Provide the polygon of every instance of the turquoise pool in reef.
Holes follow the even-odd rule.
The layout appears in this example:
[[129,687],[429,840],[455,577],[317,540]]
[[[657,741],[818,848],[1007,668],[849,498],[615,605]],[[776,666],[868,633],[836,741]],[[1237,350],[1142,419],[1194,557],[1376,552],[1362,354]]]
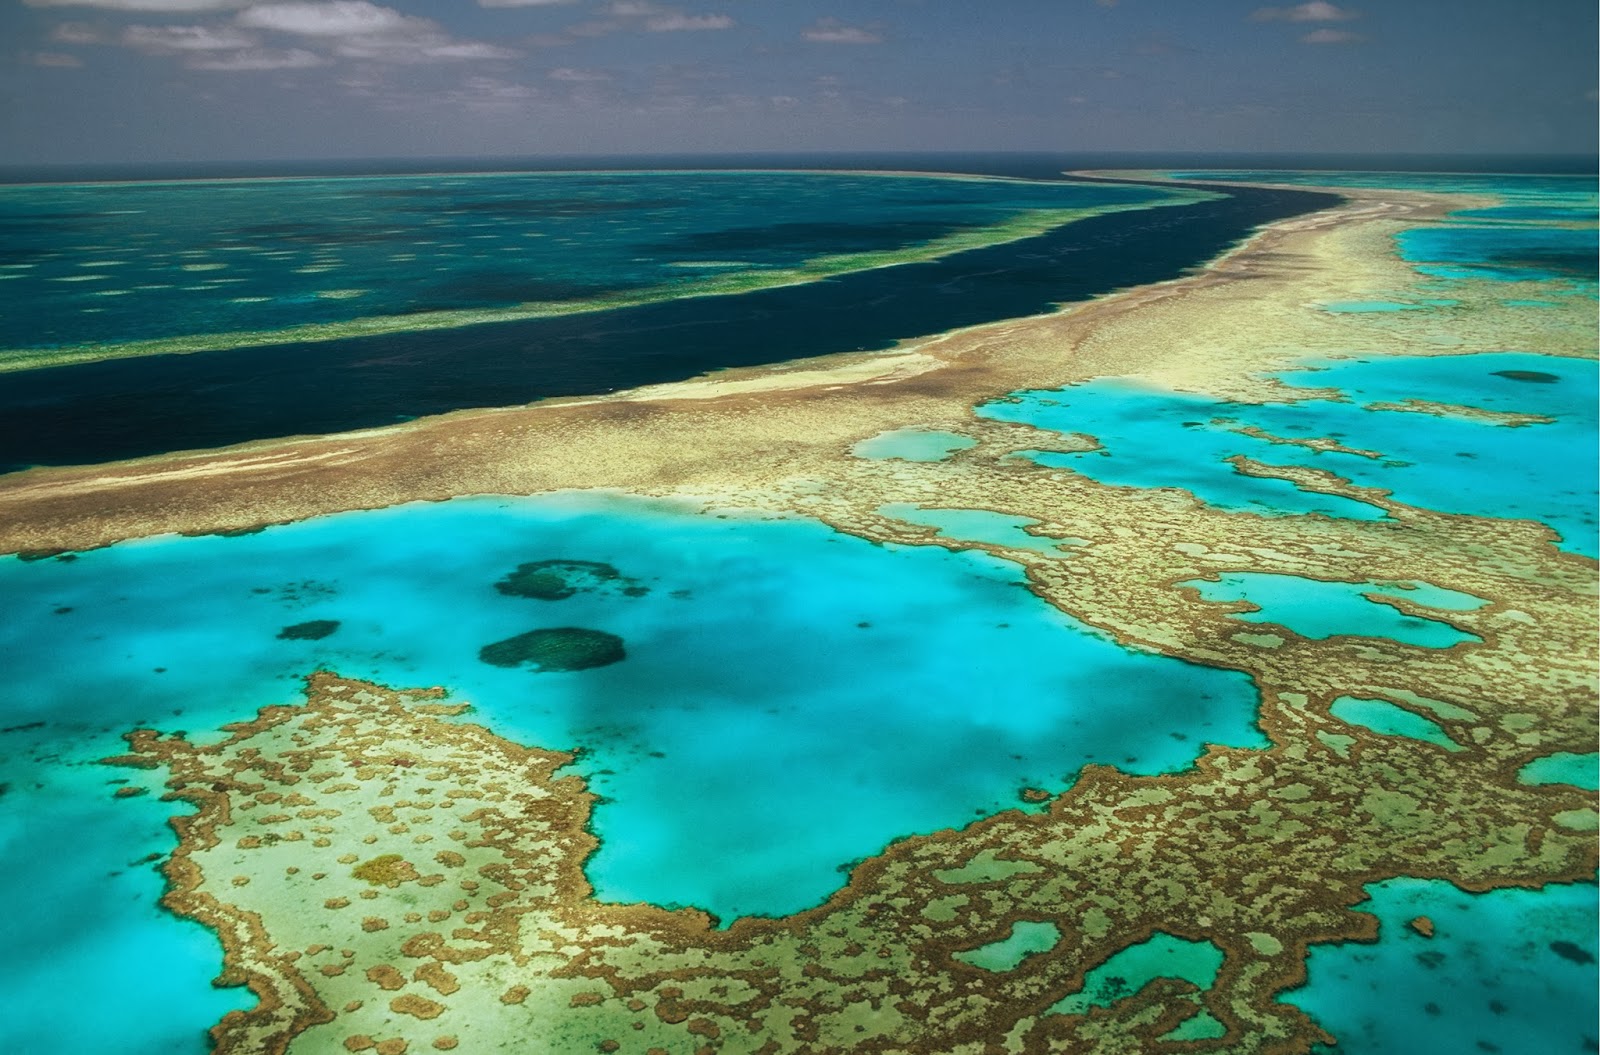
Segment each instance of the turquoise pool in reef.
[[[1597,554],[1596,481],[1600,468],[1594,445],[1600,384],[1595,361],[1516,352],[1451,356],[1405,356],[1317,361],[1273,375],[1288,386],[1289,403],[1241,404],[1165,390],[1123,378],[1100,378],[1059,390],[1021,392],[977,408],[980,415],[1057,432],[1089,434],[1102,448],[1084,453],[1028,452],[1023,456],[1048,467],[1067,468],[1108,484],[1145,488],[1181,487],[1209,505],[1267,515],[1319,514],[1354,519],[1382,519],[1385,512],[1376,505],[1300,489],[1286,480],[1245,476],[1226,459],[1241,455],[1269,465],[1314,466],[1363,486],[1389,490],[1398,502],[1448,513],[1536,520],[1559,532],[1561,548],[1591,556]],[[1316,450],[1293,441],[1333,439],[1348,450]],[[1497,419],[1471,414],[1474,408],[1536,419]]]
[[1488,603],[1480,598],[1418,582],[1386,583],[1325,581],[1284,574],[1239,572],[1222,574],[1217,580],[1193,580],[1178,585],[1191,587],[1207,602],[1247,602],[1256,606],[1256,610],[1237,612],[1229,616],[1244,622],[1278,624],[1305,638],[1324,639],[1335,636],[1380,637],[1423,647],[1442,648],[1480,639],[1441,620],[1410,615],[1368,596],[1391,597],[1443,612],[1470,610]]
[[1032,533],[1027,529],[1039,526],[1040,521],[984,510],[921,506],[911,503],[888,503],[877,510],[882,515],[908,523],[935,528],[939,537],[971,543],[981,543],[1015,549],[1030,550],[1061,556],[1067,547],[1082,544],[1084,540],[1071,537],[1056,537]]
[[[1444,882],[1403,878],[1367,885],[1368,899],[1358,909],[1379,919],[1377,942],[1312,946],[1307,959],[1308,981],[1283,999],[1300,1007],[1339,1041],[1336,1047],[1317,1047],[1318,1055],[1406,1052],[1415,1055],[1460,1055],[1471,1052],[1542,1053],[1594,1051],[1597,1012],[1597,895],[1593,884],[1555,884],[1536,890],[1502,889],[1480,894],[1465,893]],[[1433,937],[1425,937],[1408,923],[1421,916],[1432,922]]]
[[928,429],[906,428],[884,432],[857,443],[851,450],[854,455],[871,460],[899,460],[915,462],[936,462],[945,460],[957,452],[974,447],[977,441],[971,437],[957,433]]
[[[203,737],[264,705],[296,700],[301,678],[317,666],[398,686],[444,685],[476,707],[471,718],[521,742],[588,751],[578,765],[602,799],[593,824],[604,843],[587,868],[601,899],[702,906],[724,917],[788,913],[820,902],[845,882],[848,866],[900,836],[960,825],[1019,803],[1023,786],[1064,789],[1089,761],[1147,774],[1185,769],[1208,742],[1264,748],[1248,677],[1124,649],[1036,598],[1011,562],[932,547],[878,546],[806,520],[701,513],[688,506],[597,493],[527,499],[472,498],[332,516],[235,537],[155,538],[51,560],[0,559],[0,589],[9,601],[0,636],[11,729],[0,736],[10,786],[0,829],[9,853],[0,895],[29,911],[12,920],[0,985],[27,996],[27,1029],[90,1029],[59,1001],[78,1001],[82,977],[135,980],[133,989],[112,985],[88,1015],[134,1015],[155,1004],[169,1009],[149,1051],[179,1049],[241,998],[206,985],[219,968],[214,938],[157,910],[162,879],[141,858],[170,851],[169,807],[149,795],[113,801],[116,781],[151,781],[149,773],[94,764],[121,749],[120,733],[143,724]],[[537,672],[508,645],[531,631],[569,626],[620,637],[625,659],[600,650],[591,669]]]
[[[1204,992],[1213,985],[1224,960],[1224,953],[1210,941],[1193,941],[1158,932],[1145,941],[1122,949],[1088,971],[1081,989],[1064,997],[1046,1010],[1048,1014],[1081,1015],[1096,1007],[1107,1007],[1119,1000],[1135,994],[1157,978],[1176,978],[1186,980]],[[1204,1028],[1216,1021],[1203,1010],[1197,1015],[1185,1020],[1173,1040],[1222,1035]]]

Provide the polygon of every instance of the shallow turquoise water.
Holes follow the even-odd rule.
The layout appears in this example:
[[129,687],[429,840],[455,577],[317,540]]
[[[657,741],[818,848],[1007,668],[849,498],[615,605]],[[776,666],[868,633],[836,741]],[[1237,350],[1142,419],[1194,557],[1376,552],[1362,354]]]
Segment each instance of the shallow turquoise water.
[[1397,584],[1330,582],[1283,574],[1240,572],[1223,574],[1217,581],[1193,580],[1178,585],[1194,587],[1203,599],[1210,602],[1246,601],[1257,605],[1260,610],[1232,613],[1230,618],[1252,623],[1270,623],[1283,626],[1305,638],[1320,639],[1336,636],[1380,637],[1424,647],[1443,648],[1480,639],[1439,620],[1404,615],[1392,606],[1368,599],[1367,594],[1387,595],[1447,610],[1461,610],[1487,603],[1476,598],[1424,584]]
[[1426,310],[1428,304],[1412,304],[1389,301],[1341,301],[1320,304],[1323,310],[1341,314],[1391,313],[1414,310]]
[[991,972],[1012,971],[1031,955],[1048,951],[1060,941],[1061,931],[1051,922],[1017,921],[1006,938],[975,949],[954,953],[955,959]]
[[[1207,741],[1262,748],[1248,677],[1124,650],[1028,593],[1015,565],[971,552],[871,544],[809,521],[707,516],[664,502],[585,493],[518,500],[478,498],[327,517],[239,537],[143,539],[63,560],[0,560],[9,618],[0,623],[0,666],[9,672],[6,727],[44,723],[0,736],[9,789],[0,898],[37,908],[14,935],[0,977],[39,993],[41,1023],[73,1018],[54,999],[77,1001],[90,956],[101,978],[146,971],[175,1030],[199,1032],[237,998],[210,992],[215,941],[153,909],[160,878],[127,862],[171,847],[164,806],[147,798],[111,801],[112,781],[140,774],[90,764],[121,749],[120,733],[139,724],[201,733],[297,696],[301,677],[318,666],[399,686],[445,685],[476,706],[472,718],[522,742],[592,751],[579,766],[605,800],[593,819],[604,844],[587,869],[602,899],[704,906],[724,917],[793,911],[819,902],[845,882],[847,863],[877,853],[895,837],[958,825],[1016,804],[1021,787],[1065,788],[1089,761],[1149,774],[1186,768]],[[549,625],[589,627],[622,636],[628,658],[605,668],[557,674],[490,666],[477,658],[482,645]],[[494,585],[520,564],[541,560],[600,560],[649,591],[643,597],[601,586],[555,602],[502,594]],[[281,638],[282,628],[319,619],[340,624],[321,640]],[[132,991],[100,1005],[133,1014]]]
[[1592,753],[1582,754],[1561,752],[1533,760],[1519,770],[1518,781],[1532,785],[1558,783],[1568,784],[1588,790],[1600,790],[1600,754]]
[[944,460],[956,452],[974,447],[978,441],[969,436],[945,431],[914,428],[907,428],[882,433],[856,444],[851,450],[855,456],[872,460],[901,460],[915,462],[936,462]]
[[[1318,1049],[1324,1055],[1383,1055],[1400,1051],[1416,1055],[1461,1055],[1468,1052],[1543,1053],[1594,1051],[1597,1002],[1596,887],[1591,884],[1552,885],[1538,890],[1499,890],[1477,895],[1464,893],[1444,882],[1402,878],[1366,886],[1370,900],[1359,907],[1380,919],[1377,944],[1314,945],[1308,956],[1308,984],[1283,998],[1303,1009],[1339,1040],[1336,1048]],[[1433,939],[1423,938],[1406,925],[1416,916],[1427,916],[1436,925]]]
[[1087,973],[1082,991],[1062,998],[1048,1009],[1046,1013],[1067,1014],[1083,1014],[1095,1007],[1105,1007],[1125,997],[1133,995],[1156,978],[1181,978],[1206,991],[1213,985],[1224,959],[1224,953],[1210,941],[1193,941],[1158,932],[1147,941],[1122,949]]
[[1040,524],[1037,520],[984,510],[938,507],[924,507],[909,503],[891,503],[878,508],[881,515],[909,523],[936,528],[940,537],[1018,549],[1032,550],[1058,556],[1064,555],[1064,548],[1084,541],[1071,537],[1056,538],[1031,533],[1026,529]]
[[1179,487],[1189,491],[1202,501],[1220,508],[1274,515],[1316,513],[1353,519],[1383,519],[1382,509],[1346,498],[1303,491],[1284,480],[1249,477],[1238,473],[1223,459],[1242,452],[1267,459],[1285,449],[1239,435],[1217,415],[1236,413],[1236,408],[1205,397],[1159,390],[1123,378],[1100,378],[1062,390],[1024,392],[976,408],[979,415],[1063,433],[1086,433],[1099,440],[1102,449],[1079,453],[1024,451],[1017,454],[1045,467],[1071,469],[1108,484],[1140,488]]
[[[1600,461],[1594,446],[1600,387],[1595,361],[1508,352],[1442,357],[1403,356],[1316,362],[1274,375],[1293,388],[1335,389],[1330,399],[1313,394],[1290,403],[1238,404],[1149,387],[1122,378],[1101,378],[1060,390],[1024,392],[977,408],[980,415],[1064,433],[1086,433],[1100,440],[1102,450],[1075,454],[1030,452],[1026,456],[1044,466],[1071,469],[1108,484],[1148,488],[1176,486],[1217,507],[1275,516],[1314,513],[1353,519],[1381,519],[1382,511],[1370,504],[1300,490],[1284,480],[1245,477],[1224,459],[1240,454],[1270,465],[1301,465],[1325,469],[1360,485],[1388,489],[1399,502],[1450,513],[1539,520],[1561,534],[1561,548],[1591,556],[1600,551],[1595,512]],[[1373,404],[1411,400],[1548,416],[1552,422],[1511,427],[1458,417],[1371,408]],[[1380,457],[1310,449],[1246,436],[1236,430],[1251,426],[1285,439],[1329,438]],[[1504,376],[1519,371],[1551,375],[1553,383],[1531,383]]]
[[[1428,265],[1420,268],[1424,273],[1445,277],[1486,278],[1507,281],[1543,281],[1563,279],[1593,283],[1596,278],[1595,261],[1600,245],[1594,228],[1534,227],[1522,224],[1472,226],[1460,225],[1411,229],[1396,235],[1401,257],[1410,262]],[[1432,265],[1446,265],[1443,270]]]
[[1453,752],[1463,749],[1434,722],[1385,700],[1363,699],[1343,695],[1331,702],[1329,710],[1330,715],[1338,720],[1357,725],[1387,736],[1399,736],[1435,744]]

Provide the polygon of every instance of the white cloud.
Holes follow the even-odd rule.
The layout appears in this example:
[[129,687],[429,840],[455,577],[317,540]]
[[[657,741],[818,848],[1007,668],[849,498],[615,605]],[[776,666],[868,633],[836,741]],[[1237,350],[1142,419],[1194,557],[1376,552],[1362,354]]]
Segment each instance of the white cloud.
[[590,83],[607,81],[611,79],[609,75],[601,71],[585,70],[567,67],[563,67],[550,70],[547,75],[548,79],[571,83]]
[[66,53],[41,51],[33,53],[27,57],[32,65],[51,68],[79,68],[84,65],[83,61],[76,56]]
[[1253,12],[1250,18],[1255,21],[1325,22],[1348,21],[1359,17],[1359,13],[1353,10],[1341,8],[1325,0],[1309,0],[1309,2],[1287,7],[1262,7]]
[[823,18],[803,32],[804,39],[814,42],[850,44],[876,44],[882,41],[882,36],[864,28],[846,25],[834,18]]
[[214,28],[202,26],[158,26],[134,25],[126,28],[121,39],[124,44],[143,50],[160,52],[232,50],[251,47],[258,42],[254,37],[231,27]]
[[479,6],[491,8],[545,6],[554,6],[572,3],[575,0],[477,0]]
[[429,59],[450,60],[493,60],[515,58],[518,53],[512,50],[483,42],[463,41],[423,46],[419,50],[421,55]]
[[395,62],[468,61],[512,58],[518,53],[492,44],[454,39],[432,20],[410,15],[363,0],[292,0],[288,2],[259,4],[242,11],[236,20],[242,26],[308,38],[312,41],[327,41],[340,57]]
[[104,43],[105,37],[101,30],[87,23],[68,22],[57,25],[50,35],[52,42],[80,45]]
[[650,18],[646,23],[646,29],[653,32],[723,30],[732,28],[735,24],[733,19],[726,15],[698,15],[692,16],[679,13],[673,13]]
[[273,50],[259,49],[250,49],[227,55],[197,57],[185,64],[190,68],[200,70],[223,71],[253,71],[310,68],[325,65],[329,60],[306,49]]
[[326,2],[290,2],[255,5],[240,13],[237,21],[243,26],[309,36],[337,37],[434,30],[434,23],[362,0],[326,0]]
[[590,20],[566,27],[565,34],[568,39],[595,38],[619,32],[638,31],[661,32],[710,31],[732,29],[736,24],[735,19],[725,14],[707,14],[691,15],[674,8],[660,5],[650,0],[613,0],[601,7],[600,12],[604,17]]
[[245,0],[23,0],[27,6],[40,7],[89,7],[113,10],[144,12],[188,12],[228,10],[243,6]]
[[1364,39],[1362,35],[1352,32],[1328,28],[1321,28],[1306,34],[1299,38],[1302,43],[1311,44],[1337,44],[1358,42]]

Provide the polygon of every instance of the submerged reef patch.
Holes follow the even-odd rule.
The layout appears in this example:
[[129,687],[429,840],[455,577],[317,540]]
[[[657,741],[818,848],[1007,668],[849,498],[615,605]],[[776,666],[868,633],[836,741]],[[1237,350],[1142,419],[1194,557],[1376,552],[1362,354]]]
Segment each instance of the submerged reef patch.
[[627,657],[621,637],[603,631],[573,627],[537,629],[486,645],[479,651],[479,658],[487,664],[509,668],[527,664],[542,672],[570,672],[605,666],[619,662]]
[[283,627],[276,636],[285,640],[321,640],[336,632],[341,624],[339,620],[318,619],[290,625]]
[[551,601],[569,598],[579,592],[614,587],[629,596],[641,596],[649,590],[624,576],[612,565],[595,561],[551,559],[522,564],[495,583],[495,589],[504,595]]

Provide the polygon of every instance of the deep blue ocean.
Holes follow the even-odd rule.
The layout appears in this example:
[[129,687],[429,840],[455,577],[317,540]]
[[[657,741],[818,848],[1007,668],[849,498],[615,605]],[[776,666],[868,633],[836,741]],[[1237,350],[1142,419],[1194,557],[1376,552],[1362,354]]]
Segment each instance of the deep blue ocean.
[[[805,159],[809,166],[941,171],[1006,178],[987,182],[769,175],[730,195],[741,179],[723,173],[365,176],[0,188],[1,268],[0,292],[0,348],[79,346],[92,341],[271,328],[287,321],[344,322],[370,314],[482,309],[529,300],[583,300],[659,284],[665,271],[681,282],[729,268],[751,270],[841,253],[894,251],[1033,208],[1078,208],[1161,201],[1166,193],[1141,186],[1065,181],[1061,170],[1096,159],[1039,156]],[[590,313],[443,329],[88,363],[0,375],[0,472],[41,464],[80,464],[278,436],[341,431],[469,407],[501,406],[687,378],[717,368],[892,346],[899,340],[1050,310],[1061,303],[1179,276],[1268,222],[1331,204],[1327,194],[1228,188],[1210,201],[1097,215],[1020,241],[731,296],[694,297]]]

